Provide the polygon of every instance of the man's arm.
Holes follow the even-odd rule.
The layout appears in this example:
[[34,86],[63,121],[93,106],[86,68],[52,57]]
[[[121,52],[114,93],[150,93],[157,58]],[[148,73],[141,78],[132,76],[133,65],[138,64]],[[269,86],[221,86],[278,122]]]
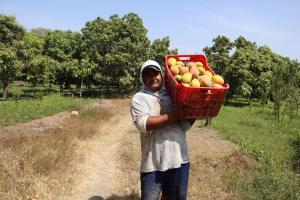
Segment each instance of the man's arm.
[[[179,120],[179,113],[181,113],[177,110],[173,110],[172,112],[168,113],[158,116],[149,116],[146,123],[146,130],[149,131],[154,130],[160,128],[166,124],[173,121]],[[196,119],[189,119],[187,120],[189,123],[191,127],[194,123]]]
[[157,129],[172,121],[174,121],[178,120],[178,113],[177,111],[173,111],[173,112],[168,113],[158,116],[149,116],[146,123],[146,130],[149,131]]

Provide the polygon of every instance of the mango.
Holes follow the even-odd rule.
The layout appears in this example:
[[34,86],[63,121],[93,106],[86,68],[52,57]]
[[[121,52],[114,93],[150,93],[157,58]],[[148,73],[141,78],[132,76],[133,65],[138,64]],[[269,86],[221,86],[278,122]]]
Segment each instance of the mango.
[[192,74],[188,72],[188,73],[183,74],[181,80],[183,83],[190,83],[192,79]]
[[170,58],[167,60],[167,64],[170,66],[175,65],[177,61],[176,60],[175,58]]
[[176,64],[178,67],[183,67],[184,65],[185,64],[181,61],[177,61]]
[[190,85],[193,87],[200,87],[200,81],[198,79],[194,79],[192,80]]
[[199,75],[203,75],[205,71],[204,67],[197,67],[198,71],[199,71]]
[[197,68],[195,67],[191,67],[193,68],[190,68],[189,72],[190,70],[190,73],[194,76],[192,77],[197,77],[199,74],[199,72]]
[[215,88],[223,88],[223,86],[222,85],[217,83],[213,83],[212,87]]
[[222,85],[224,84],[224,79],[219,75],[214,75],[212,78],[213,83],[216,83]]
[[180,67],[179,70],[179,74],[182,75],[189,72],[189,68],[184,66],[185,67]]
[[172,65],[170,68],[170,71],[173,76],[180,74],[179,73],[179,69],[176,65]]
[[78,116],[79,114],[79,112],[77,111],[71,111],[71,116]]
[[178,74],[179,75],[175,75],[174,77],[178,82],[182,82],[181,81],[182,76]]
[[196,67],[203,67],[203,63],[199,61],[195,63],[196,65]]
[[208,75],[211,79],[213,75],[212,74],[210,71],[204,71],[203,75]]
[[186,83],[181,83],[186,87],[190,87],[190,85]]
[[211,87],[212,85],[211,78],[207,75],[201,75],[203,76],[199,76],[198,79],[200,82],[201,87]]
[[185,65],[190,68],[196,67],[196,64],[193,62],[189,62]]

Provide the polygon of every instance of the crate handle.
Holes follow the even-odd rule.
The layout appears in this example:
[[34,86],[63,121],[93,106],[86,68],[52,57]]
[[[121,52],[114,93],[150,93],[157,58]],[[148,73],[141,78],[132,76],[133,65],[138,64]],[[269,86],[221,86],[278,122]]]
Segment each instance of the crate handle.
[[188,57],[187,56],[183,57],[178,57],[178,60],[183,61],[191,60],[189,59],[192,57]]

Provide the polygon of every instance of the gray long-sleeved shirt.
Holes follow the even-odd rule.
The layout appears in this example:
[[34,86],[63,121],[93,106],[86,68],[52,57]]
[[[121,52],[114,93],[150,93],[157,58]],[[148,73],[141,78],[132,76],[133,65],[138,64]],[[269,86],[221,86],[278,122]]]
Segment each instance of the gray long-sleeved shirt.
[[181,164],[189,162],[187,143],[186,138],[186,132],[191,126],[189,122],[185,120],[178,121],[170,123],[158,129],[151,131],[146,131],[146,123],[149,116],[157,116],[169,112],[172,108],[172,104],[169,95],[163,90],[157,93],[153,93],[145,88],[133,96],[131,103],[131,114],[135,125],[140,132],[141,146],[141,152],[142,154],[140,172],[163,171],[174,168],[179,168]]

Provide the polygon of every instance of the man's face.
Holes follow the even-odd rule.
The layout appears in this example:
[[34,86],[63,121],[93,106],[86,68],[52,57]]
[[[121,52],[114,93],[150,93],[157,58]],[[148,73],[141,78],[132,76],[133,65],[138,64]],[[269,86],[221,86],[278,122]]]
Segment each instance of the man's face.
[[160,72],[150,68],[146,68],[143,72],[143,81],[146,87],[152,90],[152,91],[156,91],[160,89],[161,87],[162,81],[162,77]]

